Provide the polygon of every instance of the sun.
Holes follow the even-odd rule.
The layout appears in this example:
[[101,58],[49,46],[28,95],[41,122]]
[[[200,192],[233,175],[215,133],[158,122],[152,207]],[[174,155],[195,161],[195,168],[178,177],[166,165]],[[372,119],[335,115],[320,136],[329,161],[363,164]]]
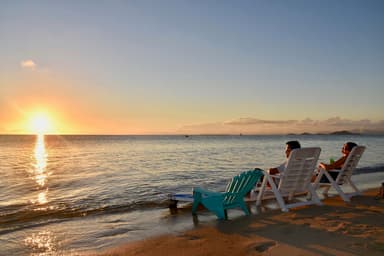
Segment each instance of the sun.
[[52,131],[52,123],[50,118],[48,114],[44,112],[39,112],[32,114],[29,121],[29,131],[35,134],[44,134],[48,133]]

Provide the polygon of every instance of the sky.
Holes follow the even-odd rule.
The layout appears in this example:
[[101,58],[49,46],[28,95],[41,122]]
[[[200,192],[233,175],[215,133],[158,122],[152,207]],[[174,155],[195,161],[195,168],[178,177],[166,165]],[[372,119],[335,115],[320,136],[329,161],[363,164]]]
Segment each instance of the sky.
[[40,129],[46,133],[71,134],[261,134],[315,132],[384,130],[384,0],[312,0],[251,0],[247,1],[183,0],[39,1],[2,0],[0,7],[0,134],[17,134],[36,133]]

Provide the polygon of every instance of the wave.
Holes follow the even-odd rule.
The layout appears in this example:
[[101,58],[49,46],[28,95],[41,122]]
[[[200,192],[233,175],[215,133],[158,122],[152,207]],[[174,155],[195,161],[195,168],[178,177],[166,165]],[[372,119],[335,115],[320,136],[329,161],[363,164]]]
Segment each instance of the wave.
[[30,228],[38,226],[42,226],[54,223],[69,221],[75,218],[80,218],[100,215],[124,213],[135,211],[139,211],[159,209],[166,209],[169,205],[169,200],[167,195],[164,195],[161,200],[157,199],[156,201],[143,201],[120,205],[84,206],[80,208],[68,207],[47,206],[33,207],[27,205],[11,206],[2,207],[0,213],[0,235],[6,234],[12,232],[22,229]]

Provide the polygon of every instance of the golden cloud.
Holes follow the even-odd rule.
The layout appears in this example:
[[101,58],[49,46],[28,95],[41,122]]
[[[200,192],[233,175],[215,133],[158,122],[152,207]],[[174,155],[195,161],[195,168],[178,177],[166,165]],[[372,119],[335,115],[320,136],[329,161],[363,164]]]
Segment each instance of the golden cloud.
[[36,64],[33,60],[24,60],[22,61],[21,61],[20,65],[22,68],[31,69],[35,69],[37,65]]

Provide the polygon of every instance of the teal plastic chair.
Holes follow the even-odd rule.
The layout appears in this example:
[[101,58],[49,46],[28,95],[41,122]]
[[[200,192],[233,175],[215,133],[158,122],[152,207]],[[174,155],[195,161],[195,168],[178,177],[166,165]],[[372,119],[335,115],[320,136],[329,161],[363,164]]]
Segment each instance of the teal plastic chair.
[[244,172],[234,177],[229,183],[226,188],[226,192],[215,192],[203,189],[204,188],[197,187],[193,189],[193,197],[194,199],[192,207],[192,214],[196,214],[197,209],[200,203],[201,204],[210,211],[215,213],[219,219],[227,219],[227,209],[240,207],[244,211],[246,215],[249,215],[250,213],[245,203],[244,198],[248,192],[252,189],[263,175],[263,171],[260,169],[255,169]]

